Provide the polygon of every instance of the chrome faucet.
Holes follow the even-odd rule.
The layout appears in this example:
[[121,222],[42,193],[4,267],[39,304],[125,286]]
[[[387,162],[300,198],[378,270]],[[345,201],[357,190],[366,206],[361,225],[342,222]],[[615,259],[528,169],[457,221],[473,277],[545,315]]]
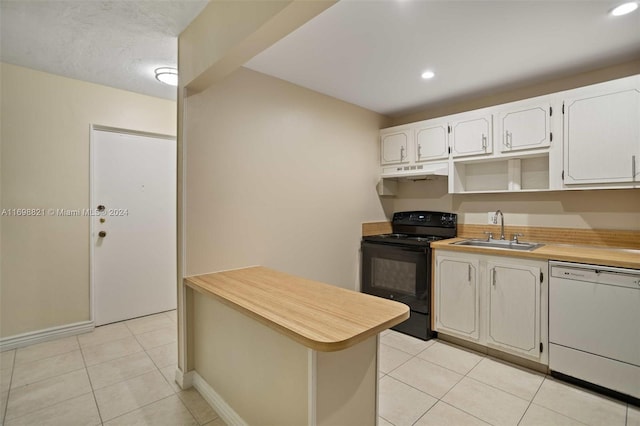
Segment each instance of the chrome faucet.
[[495,212],[495,216],[497,217],[499,213],[500,216],[501,222],[501,231],[500,240],[505,240],[504,229],[504,216],[500,209]]

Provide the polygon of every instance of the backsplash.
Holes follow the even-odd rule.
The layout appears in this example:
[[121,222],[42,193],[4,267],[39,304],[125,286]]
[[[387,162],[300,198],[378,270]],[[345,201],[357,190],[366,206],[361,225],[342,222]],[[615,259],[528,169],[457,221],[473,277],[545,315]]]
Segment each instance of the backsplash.
[[[514,233],[524,234],[519,240],[526,242],[536,242],[560,244],[567,244],[615,248],[640,249],[640,231],[614,230],[599,230],[575,228],[536,227],[528,226],[505,226],[505,235],[507,239]],[[496,237],[500,232],[500,225],[490,225],[462,224],[458,223],[458,237],[469,238],[486,238],[485,231],[493,232]],[[373,235],[391,232],[391,224],[387,222],[362,223],[362,235]]]

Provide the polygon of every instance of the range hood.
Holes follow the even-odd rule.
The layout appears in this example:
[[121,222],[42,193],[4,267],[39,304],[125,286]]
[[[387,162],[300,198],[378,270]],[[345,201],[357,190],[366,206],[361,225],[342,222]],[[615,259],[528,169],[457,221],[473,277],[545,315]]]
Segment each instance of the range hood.
[[383,166],[381,178],[403,178],[409,180],[427,180],[434,177],[441,176],[448,176],[449,167],[448,162],[440,162],[438,163],[422,164],[400,165],[384,167]]

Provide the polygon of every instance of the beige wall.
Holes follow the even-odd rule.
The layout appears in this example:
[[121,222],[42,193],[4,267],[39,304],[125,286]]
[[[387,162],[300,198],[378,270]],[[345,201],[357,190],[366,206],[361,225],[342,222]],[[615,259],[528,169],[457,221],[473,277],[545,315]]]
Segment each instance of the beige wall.
[[640,230],[640,189],[628,190],[553,191],[549,192],[509,194],[469,194],[451,195],[447,194],[446,180],[421,182],[403,182],[399,184],[398,196],[393,199],[392,210],[408,210],[419,209],[455,212],[459,214],[459,222],[469,224],[487,224],[487,212],[499,209],[503,211],[506,225],[538,226],[543,227],[561,227],[591,229],[613,229]]
[[[53,208],[80,209],[89,207],[89,140],[91,124],[172,135],[176,132],[176,102],[169,101],[66,78],[8,64],[1,64],[2,111],[1,148],[1,208]],[[1,241],[2,251],[0,285],[0,336],[6,337],[90,319],[89,284],[89,222],[87,217],[41,217],[23,218],[2,216],[1,221]]]
[[360,223],[385,219],[381,202],[375,191],[378,174],[378,133],[383,117],[369,111],[253,71],[241,68],[221,83],[186,99],[185,137],[186,175],[186,275],[191,275],[258,264],[351,289],[356,287],[359,265]]

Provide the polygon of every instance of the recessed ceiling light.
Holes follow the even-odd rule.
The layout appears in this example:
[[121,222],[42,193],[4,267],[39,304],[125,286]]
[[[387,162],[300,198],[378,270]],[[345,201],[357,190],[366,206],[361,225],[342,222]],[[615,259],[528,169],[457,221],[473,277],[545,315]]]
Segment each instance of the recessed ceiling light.
[[634,11],[638,8],[638,3],[634,1],[632,2],[628,2],[620,5],[614,8],[610,13],[611,15],[616,16],[620,16],[625,15]]
[[178,86],[178,74],[177,69],[170,67],[162,67],[155,69],[155,78],[159,81],[166,84],[174,86]]
[[423,72],[421,76],[424,79],[430,79],[434,77],[435,75],[436,74],[432,71],[428,70],[428,71]]

